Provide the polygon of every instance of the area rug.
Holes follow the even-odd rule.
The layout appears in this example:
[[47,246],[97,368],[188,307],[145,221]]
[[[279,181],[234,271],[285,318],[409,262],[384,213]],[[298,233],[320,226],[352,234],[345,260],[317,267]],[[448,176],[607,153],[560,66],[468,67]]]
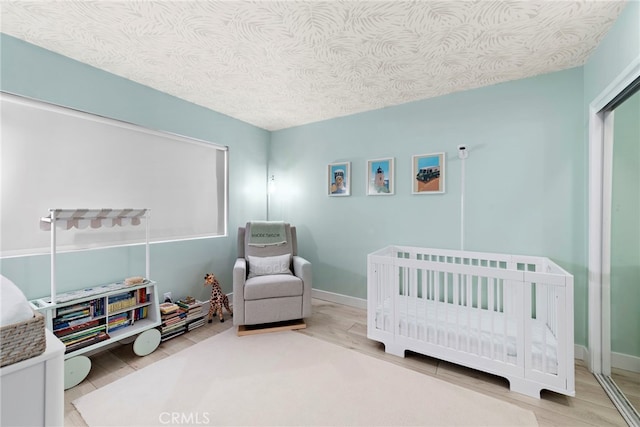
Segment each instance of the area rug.
[[239,337],[230,329],[157,362],[77,399],[73,403],[89,426],[164,426],[169,425],[284,426],[538,426],[536,419],[532,412],[502,401],[300,333],[290,331]]

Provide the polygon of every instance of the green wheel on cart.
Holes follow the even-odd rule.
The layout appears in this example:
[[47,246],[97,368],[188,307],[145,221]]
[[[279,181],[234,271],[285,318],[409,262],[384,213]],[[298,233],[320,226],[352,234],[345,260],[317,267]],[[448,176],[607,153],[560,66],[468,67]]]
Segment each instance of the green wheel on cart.
[[159,330],[155,329],[150,329],[143,332],[137,336],[133,345],[133,350],[136,355],[141,356],[145,356],[153,352],[159,345],[161,341],[161,334]]
[[91,366],[91,361],[88,357],[80,355],[82,356],[75,356],[65,360],[64,365],[64,390],[74,387],[84,380],[90,372]]

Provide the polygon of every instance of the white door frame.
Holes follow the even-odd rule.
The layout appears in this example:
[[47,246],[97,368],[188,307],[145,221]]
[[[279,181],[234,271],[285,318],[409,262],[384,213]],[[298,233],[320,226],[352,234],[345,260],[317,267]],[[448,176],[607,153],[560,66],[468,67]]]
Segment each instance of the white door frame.
[[611,367],[610,358],[610,254],[611,208],[612,157],[613,141],[613,113],[603,112],[603,108],[640,76],[640,57],[638,57],[589,105],[589,201],[588,242],[589,246],[588,265],[588,311],[589,369],[594,373],[609,375]]

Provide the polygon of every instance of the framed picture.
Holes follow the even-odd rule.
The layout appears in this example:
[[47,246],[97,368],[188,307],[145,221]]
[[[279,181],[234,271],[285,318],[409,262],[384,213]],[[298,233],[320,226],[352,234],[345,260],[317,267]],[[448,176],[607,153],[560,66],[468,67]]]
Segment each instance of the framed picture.
[[394,195],[394,158],[384,158],[380,159],[369,160],[367,164],[367,190],[367,195]]
[[414,155],[412,163],[412,194],[436,194],[445,192],[445,152],[420,155]]
[[343,163],[334,163],[328,165],[328,196],[350,196],[350,162],[345,162]]

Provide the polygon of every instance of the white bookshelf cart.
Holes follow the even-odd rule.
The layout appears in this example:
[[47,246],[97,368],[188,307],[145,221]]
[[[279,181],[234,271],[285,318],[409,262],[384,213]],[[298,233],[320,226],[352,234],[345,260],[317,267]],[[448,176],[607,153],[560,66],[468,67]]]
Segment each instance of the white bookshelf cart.
[[[161,324],[156,283],[150,279],[149,223],[150,209],[49,209],[49,215],[40,219],[40,228],[51,233],[51,287],[50,296],[30,301],[33,308],[45,315],[45,324],[66,346],[65,350],[64,389],[71,388],[83,381],[91,370],[91,361],[87,355],[102,347],[118,342],[133,342],[133,351],[140,356],[144,356],[154,351],[159,346],[161,334],[157,327]],[[56,291],[56,281],[57,229],[68,230],[72,228],[94,228],[118,226],[140,225],[144,221],[146,227],[145,238],[145,275],[143,281],[133,284],[120,282],[95,286],[59,294]]]

